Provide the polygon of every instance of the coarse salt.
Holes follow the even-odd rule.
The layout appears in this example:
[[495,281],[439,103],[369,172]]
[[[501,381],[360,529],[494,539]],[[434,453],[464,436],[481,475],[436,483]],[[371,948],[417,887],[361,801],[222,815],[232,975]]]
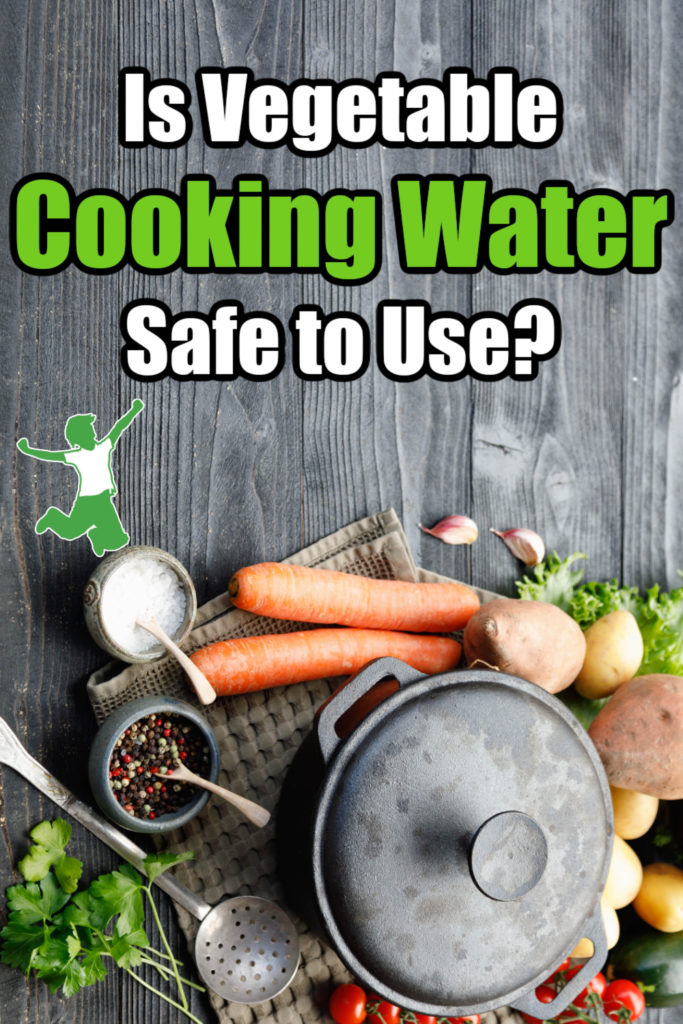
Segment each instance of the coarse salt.
[[113,641],[122,649],[132,654],[143,653],[158,644],[157,639],[136,624],[136,620],[147,620],[153,617],[165,632],[174,640],[180,632],[184,621],[186,609],[186,594],[175,571],[167,563],[151,558],[132,558],[114,570],[103,586],[100,609],[103,625]]

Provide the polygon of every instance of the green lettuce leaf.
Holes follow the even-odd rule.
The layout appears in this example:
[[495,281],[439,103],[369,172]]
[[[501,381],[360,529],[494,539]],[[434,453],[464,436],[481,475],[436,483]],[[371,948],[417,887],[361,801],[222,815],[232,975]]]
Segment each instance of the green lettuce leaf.
[[643,638],[644,654],[637,675],[656,673],[683,675],[683,586],[669,593],[662,592],[656,584],[643,596],[636,587],[621,587],[617,580],[582,582],[583,571],[572,569],[573,562],[586,555],[575,553],[562,560],[554,553],[516,584],[520,599],[540,600],[555,604],[570,614],[584,630],[599,618],[615,610],[626,610],[634,614]]
[[539,600],[554,604],[568,612],[575,589],[583,577],[583,569],[572,570],[571,566],[578,559],[586,559],[586,554],[574,553],[564,560],[560,559],[555,551],[541,563],[533,568],[531,576],[524,576],[521,581],[516,582],[519,597],[526,600]]

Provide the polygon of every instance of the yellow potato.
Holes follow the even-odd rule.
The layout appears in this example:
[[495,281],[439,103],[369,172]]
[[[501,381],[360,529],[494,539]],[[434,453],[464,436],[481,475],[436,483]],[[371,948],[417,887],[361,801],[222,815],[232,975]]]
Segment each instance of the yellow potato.
[[[610,949],[614,947],[619,939],[620,927],[618,916],[613,907],[608,904],[604,898],[600,902],[602,920],[605,931],[607,942],[607,948]],[[580,939],[578,944],[570,954],[570,957],[583,958],[589,958],[593,953],[594,948],[592,941],[585,937]]]
[[619,610],[607,614],[591,625],[585,632],[586,652],[582,668],[575,682],[576,689],[584,697],[590,699],[602,698],[610,695],[623,683],[631,679],[640,665],[643,655],[643,639],[634,616],[626,610]]
[[672,865],[661,863],[656,863],[645,866],[642,884],[634,902],[634,909],[643,920],[654,928],[664,932],[678,932],[683,930],[683,871]]
[[640,889],[643,876],[643,869],[637,855],[620,836],[615,835],[612,856],[606,884],[603,894],[603,899],[615,910],[626,906],[633,901]]
[[638,838],[644,835],[650,828],[654,822],[658,810],[659,800],[655,797],[631,790],[610,786],[613,806],[615,831],[617,835],[626,840]]

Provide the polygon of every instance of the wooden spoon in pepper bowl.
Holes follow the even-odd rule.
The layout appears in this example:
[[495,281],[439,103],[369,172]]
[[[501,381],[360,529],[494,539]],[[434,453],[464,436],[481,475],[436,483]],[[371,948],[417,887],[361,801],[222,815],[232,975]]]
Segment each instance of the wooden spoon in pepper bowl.
[[172,779],[183,782],[187,782],[203,788],[215,794],[236,808],[250,821],[259,828],[265,826],[270,819],[270,814],[266,809],[252,801],[197,775],[186,767],[180,762],[175,762],[172,769]]

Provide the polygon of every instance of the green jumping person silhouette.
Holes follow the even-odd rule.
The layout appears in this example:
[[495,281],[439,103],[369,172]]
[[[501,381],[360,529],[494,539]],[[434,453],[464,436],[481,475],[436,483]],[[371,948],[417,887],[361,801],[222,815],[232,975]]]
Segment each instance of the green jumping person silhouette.
[[135,399],[130,409],[114,425],[107,436],[98,441],[93,425],[95,414],[79,414],[71,416],[65,425],[64,434],[71,447],[64,451],[54,451],[31,448],[26,438],[20,439],[16,446],[21,452],[42,461],[59,462],[73,466],[77,470],[79,480],[77,496],[68,515],[52,505],[36,523],[35,532],[39,535],[50,529],[63,540],[73,540],[87,534],[94,553],[99,557],[106,551],[115,551],[125,546],[130,538],[123,528],[113,502],[117,490],[111,470],[111,455],[120,437],[145,406],[141,399]]

